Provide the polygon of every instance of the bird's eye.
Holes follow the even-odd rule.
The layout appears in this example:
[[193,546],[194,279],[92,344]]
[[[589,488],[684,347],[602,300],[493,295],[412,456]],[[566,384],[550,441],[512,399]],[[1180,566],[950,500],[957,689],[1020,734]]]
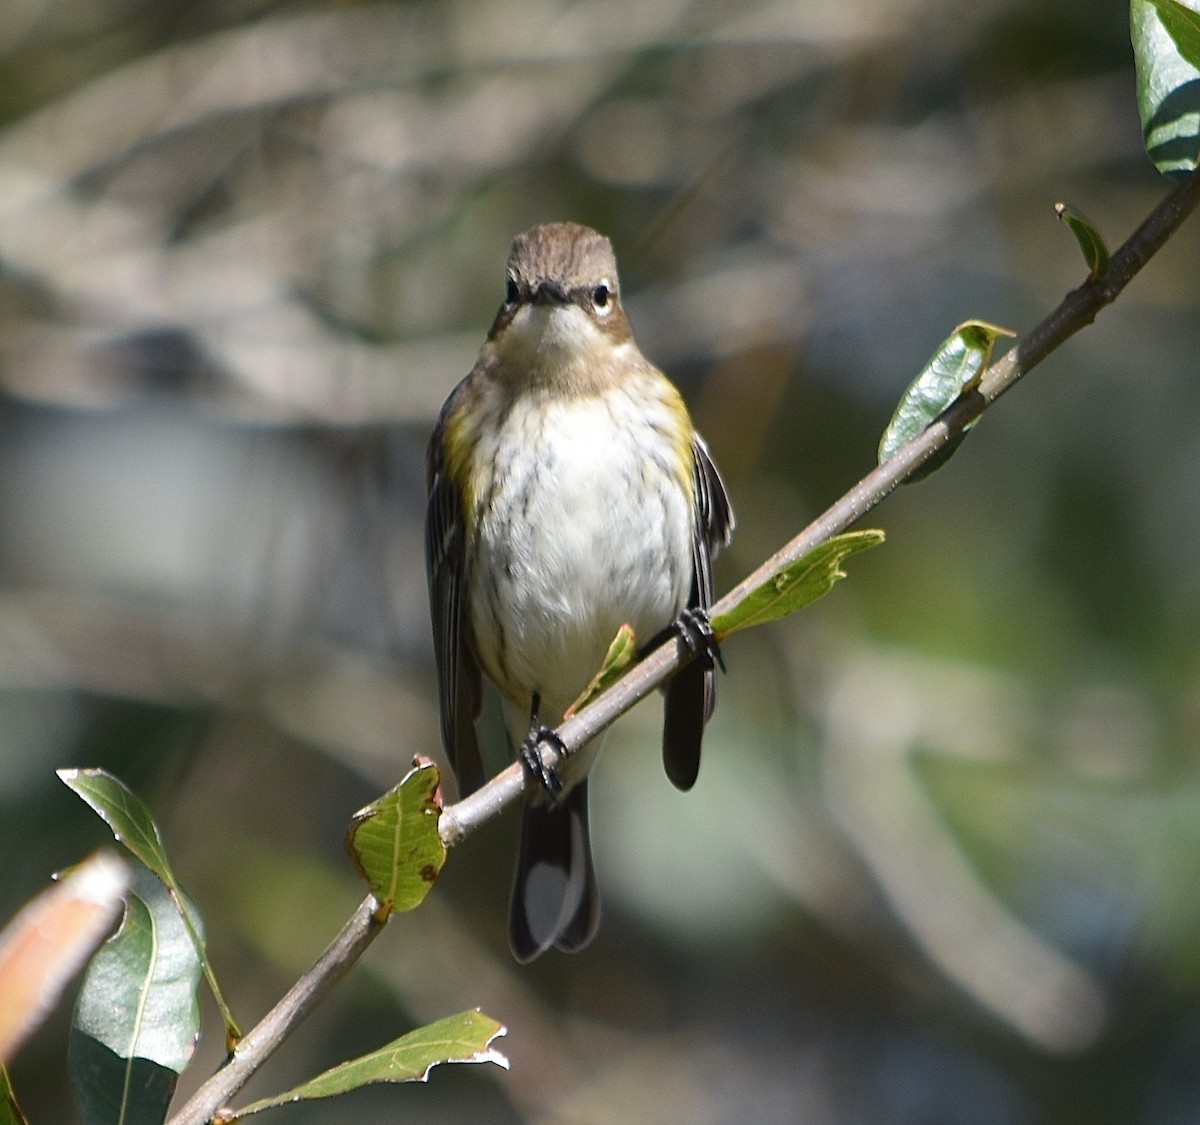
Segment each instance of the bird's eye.
[[505,304],[511,306],[516,304],[519,296],[519,287],[515,276],[509,275],[506,282],[505,299]]
[[613,309],[613,295],[610,285],[606,282],[602,282],[593,290],[592,299],[594,308],[600,315],[607,315]]

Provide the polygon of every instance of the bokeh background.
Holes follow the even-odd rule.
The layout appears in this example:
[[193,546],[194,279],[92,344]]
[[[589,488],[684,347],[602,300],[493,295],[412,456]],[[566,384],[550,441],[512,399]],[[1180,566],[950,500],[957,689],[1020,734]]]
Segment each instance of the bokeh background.
[[[630,318],[644,350],[679,382],[727,478],[741,524],[716,573],[719,591],[733,584],[867,471],[896,398],[938,343],[968,317],[1028,330],[1085,272],[1051,205],[1067,199],[1119,243],[1167,190],[1142,153],[1125,4],[1111,0],[473,0],[375,4],[240,0],[4,0],[0,29],[0,915],[107,837],[101,823],[53,777],[56,766],[107,766],[156,809],[178,872],[207,919],[214,959],[242,1024],[251,1024],[314,957],[363,895],[340,842],[351,813],[397,779],[415,753],[439,755],[422,549],[423,449],[436,408],[471,363],[501,297],[508,241],[531,222],[570,217],[615,240]],[[658,702],[645,703],[613,731],[592,791],[605,922],[591,950],[518,969],[502,935],[515,823],[494,822],[457,849],[428,904],[392,923],[351,978],[246,1091],[264,1095],[431,1019],[475,1005],[506,1023],[512,1068],[442,1068],[427,1086],[377,1089],[277,1114],[299,1122],[455,1122],[1171,1125],[1200,1118],[1200,223],[1192,222],[1112,308],[989,413],[946,470],[892,497],[867,520],[890,536],[831,596],[797,618],[734,639],[697,789],[677,795],[657,764]],[[70,1121],[64,1010],[25,1048],[12,1073],[34,1121]],[[220,1026],[207,1007],[205,1040],[180,1090],[192,1089],[220,1060]]]

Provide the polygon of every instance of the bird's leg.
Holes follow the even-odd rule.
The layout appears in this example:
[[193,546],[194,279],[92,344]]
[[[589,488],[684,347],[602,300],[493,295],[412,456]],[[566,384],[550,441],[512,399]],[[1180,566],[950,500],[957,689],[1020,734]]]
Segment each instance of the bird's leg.
[[699,607],[686,607],[671,628],[690,652],[706,662],[709,668],[719,667],[723,674],[726,670],[720,648],[713,631],[707,611]]
[[556,732],[542,725],[539,720],[540,694],[535,692],[532,697],[530,723],[528,732],[519,750],[519,756],[527,776],[538,783],[545,792],[552,795],[561,794],[563,787],[562,781],[556,769],[545,764],[538,752],[538,743],[549,742],[561,754],[568,754],[568,749]]

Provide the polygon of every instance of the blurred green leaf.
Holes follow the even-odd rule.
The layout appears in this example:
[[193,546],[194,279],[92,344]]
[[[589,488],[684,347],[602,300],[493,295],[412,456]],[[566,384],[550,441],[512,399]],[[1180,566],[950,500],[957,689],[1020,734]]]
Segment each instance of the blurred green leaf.
[[7,1069],[0,1065],[0,1125],[29,1125],[16,1099]]
[[443,1063],[494,1063],[507,1069],[507,1058],[491,1047],[492,1040],[507,1033],[503,1025],[474,1009],[440,1020],[408,1033],[376,1051],[344,1063],[285,1093],[253,1103],[236,1113],[234,1121],[286,1103],[336,1096],[369,1084],[388,1082],[426,1081],[433,1066]]
[[1131,31],[1137,72],[1138,102],[1147,154],[1164,175],[1179,176],[1195,170],[1200,152],[1200,10],[1179,0],[1131,0]]
[[86,1125],[139,1125],[164,1121],[177,1079],[191,1059],[199,1032],[198,990],[202,966],[194,943],[173,899],[155,873],[137,865],[121,928],[96,954],[88,968],[75,1008],[69,1053],[71,1077]]
[[886,537],[880,529],[866,529],[841,534],[827,541],[800,559],[780,569],[746,597],[736,608],[713,617],[710,624],[717,639],[722,641],[735,632],[787,616],[827,593],[838,580],[845,577],[840,564],[850,555],[881,544]]
[[[903,395],[881,439],[878,454],[879,463],[883,463],[905,444],[917,436],[962,396],[975,388],[988,364],[997,338],[1016,335],[1012,331],[980,321],[968,321],[958,326],[949,338],[944,341]],[[910,483],[924,478],[946,463],[966,435],[964,430],[908,477]]]
[[194,925],[183,892],[172,871],[161,835],[147,806],[118,778],[102,769],[58,769],[59,778],[89,805],[109,826],[115,837],[163,883],[172,899],[195,948],[206,978],[225,1023],[227,1042],[231,1050],[242,1034],[220,990],[199,929]]
[[399,784],[355,814],[347,833],[346,846],[352,860],[386,915],[393,909],[408,910],[420,904],[434,883],[445,861],[446,850],[438,831],[438,819],[441,813],[440,772],[429,760],[419,760]]
[[1105,275],[1109,267],[1109,251],[1103,239],[1094,225],[1080,212],[1066,203],[1058,202],[1055,206],[1055,212],[1075,236],[1088,266],[1090,280],[1095,280]]
[[623,624],[610,645],[600,669],[580,695],[565,712],[564,717],[568,717],[581,709],[615,682],[636,657],[636,637],[631,625]]

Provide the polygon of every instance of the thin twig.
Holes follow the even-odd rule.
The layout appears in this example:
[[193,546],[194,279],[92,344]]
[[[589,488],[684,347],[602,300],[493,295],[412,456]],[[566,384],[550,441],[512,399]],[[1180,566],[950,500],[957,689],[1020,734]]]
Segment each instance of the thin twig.
[[177,1114],[170,1119],[168,1125],[204,1125],[213,1120],[261,1065],[349,970],[383,929],[384,923],[377,916],[378,902],[368,895],[315,963],[288,991],[284,996],[240,1042],[225,1064],[201,1086]]
[[[856,484],[824,513],[713,606],[713,616],[730,611],[780,568],[798,559],[844,529],[882,501],[919,466],[961,432],[1038,363],[1093,320],[1123,289],[1200,203],[1200,176],[1197,172],[1175,188],[1112,256],[1108,274],[1067,294],[1058,307],[985,372],[977,389],[962,398],[924,431]],[[228,1062],[198,1090],[168,1125],[203,1125],[212,1119],[299,1022],[349,969],[383,927],[374,917],[375,901],[368,897],[313,967],[241,1042]],[[668,642],[655,649],[595,701],[559,726],[557,734],[569,748],[581,746],[657,687],[694,656],[682,643]],[[445,844],[454,845],[520,795],[524,784],[524,768],[515,762],[470,796],[444,809],[438,825]],[[559,754],[545,742],[538,749],[546,766],[556,766]]]

